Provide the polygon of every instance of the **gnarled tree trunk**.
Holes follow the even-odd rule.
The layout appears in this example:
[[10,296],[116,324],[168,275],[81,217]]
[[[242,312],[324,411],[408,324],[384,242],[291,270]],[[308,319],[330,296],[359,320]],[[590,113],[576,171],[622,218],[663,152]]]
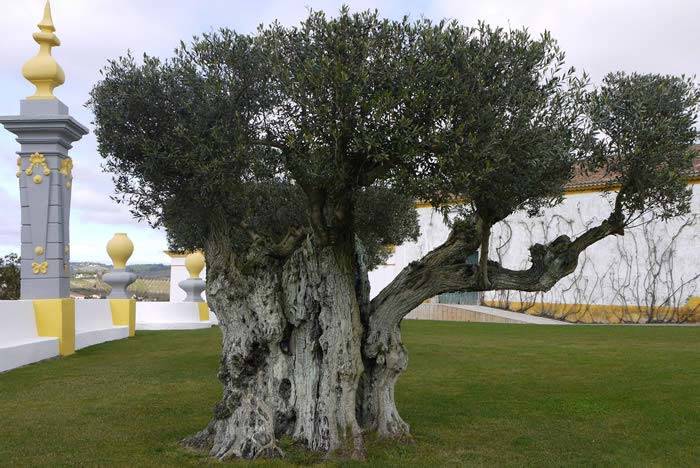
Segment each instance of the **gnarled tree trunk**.
[[220,321],[223,334],[223,347],[219,377],[224,387],[223,399],[216,405],[213,419],[206,429],[186,440],[187,445],[208,450],[212,456],[221,459],[233,457],[251,458],[276,456],[282,453],[276,442],[283,435],[290,436],[312,450],[324,452],[347,450],[349,456],[357,458],[364,455],[362,432],[356,418],[356,393],[363,368],[361,352],[362,329],[352,255],[331,247],[320,248],[308,238],[291,256],[283,260],[262,256],[240,268],[232,266],[209,275],[208,298]]

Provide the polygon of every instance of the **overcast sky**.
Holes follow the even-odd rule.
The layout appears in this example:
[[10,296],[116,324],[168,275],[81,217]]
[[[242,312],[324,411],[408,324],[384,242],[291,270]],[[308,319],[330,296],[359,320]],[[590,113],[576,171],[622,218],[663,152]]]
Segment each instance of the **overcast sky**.
[[[534,35],[549,29],[566,52],[569,64],[588,72],[596,83],[608,72],[615,70],[700,75],[700,0],[653,1],[631,0],[544,0],[540,1],[496,0],[469,1],[465,0],[324,1],[258,0],[254,2],[229,0],[52,0],[53,17],[62,46],[53,51],[66,73],[66,84],[56,90],[56,95],[70,107],[73,116],[91,129],[92,115],[84,106],[90,90],[107,60],[123,54],[130,48],[137,56],[144,52],[168,57],[181,39],[224,26],[250,33],[261,23],[268,23],[276,19],[285,24],[299,23],[309,8],[335,13],[344,2],[354,10],[377,8],[383,15],[396,18],[402,16],[456,19],[471,26],[481,19],[493,24],[514,27],[528,27]],[[71,230],[72,261],[108,261],[104,246],[114,232],[127,232],[136,245],[131,263],[170,261],[162,252],[167,248],[164,234],[132,220],[128,210],[109,200],[114,191],[110,176],[101,172],[94,136],[90,134],[77,143],[71,153],[75,164]],[[24,62],[36,53],[37,47],[31,37],[42,15],[44,0],[0,0],[0,115],[18,114],[19,100],[33,93],[33,87],[22,78],[20,71]],[[20,214],[15,152],[18,146],[10,133],[0,129],[0,254],[19,251]]]

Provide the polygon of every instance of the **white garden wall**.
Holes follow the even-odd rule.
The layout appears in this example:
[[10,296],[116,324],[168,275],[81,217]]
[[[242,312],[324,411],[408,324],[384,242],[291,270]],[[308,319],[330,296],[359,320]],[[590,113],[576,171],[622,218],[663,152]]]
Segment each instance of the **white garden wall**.
[[104,342],[128,338],[129,336],[129,326],[117,326],[113,325],[112,314],[109,299],[83,299],[75,301],[75,349],[78,350]]
[[136,305],[136,330],[145,330],[191,329],[208,328],[212,326],[212,321],[200,321],[199,316],[199,303],[193,302],[138,302]]
[[34,307],[31,300],[13,300],[11,301],[0,301],[0,350],[0,373],[5,371],[43,360],[59,356],[59,339],[38,337]]

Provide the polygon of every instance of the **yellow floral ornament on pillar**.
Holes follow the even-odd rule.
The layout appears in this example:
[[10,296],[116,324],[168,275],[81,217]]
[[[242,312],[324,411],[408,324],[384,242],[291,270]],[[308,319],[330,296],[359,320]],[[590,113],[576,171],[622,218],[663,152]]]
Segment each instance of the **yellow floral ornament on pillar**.
[[72,175],[73,163],[71,158],[66,158],[61,161],[60,166],[59,172],[66,178],[65,186],[69,189],[71,188],[73,179]]
[[[43,154],[39,153],[35,153],[30,156],[29,165],[25,171],[25,173],[28,177],[32,175],[35,167],[39,167],[43,168],[43,176],[50,176],[50,170]],[[42,176],[37,174],[33,178],[34,183],[39,184],[41,183],[43,179]]]
[[33,274],[37,275],[38,274],[46,274],[48,270],[48,262],[44,261],[45,262],[39,263],[36,262],[32,263],[32,268]]
[[50,5],[49,1],[47,0],[45,7],[44,16],[42,20],[38,25],[40,32],[33,33],[33,38],[39,45],[39,50],[36,56],[25,63],[22,70],[23,76],[29,81],[36,86],[36,93],[28,98],[29,99],[54,99],[53,90],[65,82],[65,74],[61,67],[52,56],[52,47],[60,46],[61,43],[59,39],[54,33],[56,30],[53,23]]

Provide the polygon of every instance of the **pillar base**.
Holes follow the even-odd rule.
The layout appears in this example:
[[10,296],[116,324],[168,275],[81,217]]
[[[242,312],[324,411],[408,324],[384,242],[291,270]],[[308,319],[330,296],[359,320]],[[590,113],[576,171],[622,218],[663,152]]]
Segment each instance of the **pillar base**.
[[129,337],[135,336],[136,318],[136,300],[132,299],[109,299],[110,303],[113,325],[118,326],[129,326]]
[[204,302],[200,302],[198,303],[199,313],[199,317],[200,321],[208,321],[210,320],[208,303]]
[[56,299],[41,299],[32,301],[35,313],[37,332],[40,337],[57,337],[59,340],[59,352],[61,356],[67,356],[75,353],[75,301],[71,298],[58,298]]

